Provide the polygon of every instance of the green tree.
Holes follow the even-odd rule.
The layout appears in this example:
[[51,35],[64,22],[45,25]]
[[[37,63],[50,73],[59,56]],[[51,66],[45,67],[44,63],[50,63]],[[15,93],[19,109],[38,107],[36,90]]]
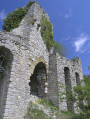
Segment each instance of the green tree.
[[88,70],[90,70],[90,66],[88,66]]
[[[83,82],[83,85],[78,85],[78,86],[74,88],[76,95],[78,94],[77,98],[76,96],[76,101],[78,101],[78,105],[80,108],[79,112],[80,110],[80,114],[78,115],[80,119],[90,119],[90,78],[87,77],[89,76],[84,76],[85,79],[81,82]],[[82,106],[80,102],[81,101],[82,101],[83,100]]]
[[[77,103],[77,107],[79,107],[78,111],[77,109],[78,113],[78,114],[70,112],[66,111],[68,112],[64,112],[67,113],[72,116],[71,117],[70,119],[90,119],[90,77],[86,75],[84,75],[84,79],[82,80],[80,84],[79,84],[75,87],[73,88],[74,92],[71,96],[70,92],[68,95],[68,98],[64,98],[65,101],[65,99],[68,100],[73,99],[74,104],[76,102]],[[67,94],[64,92],[60,95],[60,99],[62,97],[64,93]],[[63,101],[63,98],[62,99]]]
[[66,55],[66,49],[63,45],[58,42],[54,42],[54,47],[57,52],[62,55]]

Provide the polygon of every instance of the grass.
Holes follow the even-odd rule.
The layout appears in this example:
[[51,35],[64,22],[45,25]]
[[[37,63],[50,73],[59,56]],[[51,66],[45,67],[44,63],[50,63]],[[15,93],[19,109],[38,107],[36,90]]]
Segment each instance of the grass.
[[43,111],[44,110],[39,110],[36,104],[31,102],[30,101],[30,106],[28,110],[27,115],[26,114],[25,119],[53,119],[49,117],[48,118],[48,114],[47,116]]
[[66,114],[59,111],[59,107],[55,106],[50,100],[44,99],[42,99],[38,102],[43,105],[47,108],[51,108],[49,109],[53,112],[51,113],[57,117],[57,119],[70,119],[70,115],[68,114],[67,116]]
[[[56,119],[70,119],[70,115],[68,114],[67,114],[60,112],[58,107],[56,106],[50,101],[46,99],[39,99],[34,102],[30,102],[30,106],[28,110],[27,115],[26,114],[25,119],[54,119],[51,117],[56,116]],[[43,105],[46,109],[46,110],[50,110],[51,113],[49,117],[48,115],[44,113],[43,108],[42,110],[38,109],[38,105],[37,104]]]

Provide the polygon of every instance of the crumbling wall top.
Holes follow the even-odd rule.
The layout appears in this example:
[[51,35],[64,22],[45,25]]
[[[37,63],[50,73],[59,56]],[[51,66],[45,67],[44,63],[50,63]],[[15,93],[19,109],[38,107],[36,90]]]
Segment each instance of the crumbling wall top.
[[40,24],[43,13],[47,19],[48,21],[49,19],[49,17],[44,11],[39,4],[35,2],[35,3],[32,4],[29,8],[27,13],[23,19],[22,20],[19,27],[12,30],[10,31],[14,34],[19,35],[25,38],[26,37],[28,37],[29,39],[30,35],[30,31],[31,33],[36,26],[37,28],[37,24]]

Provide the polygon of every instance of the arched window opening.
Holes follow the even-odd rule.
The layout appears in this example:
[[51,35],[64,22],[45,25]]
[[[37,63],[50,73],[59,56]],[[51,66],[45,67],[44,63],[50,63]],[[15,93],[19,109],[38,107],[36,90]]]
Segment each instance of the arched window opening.
[[45,96],[45,83],[47,82],[46,77],[47,77],[46,74],[46,68],[44,63],[41,62],[37,64],[34,70],[34,72],[30,78],[30,84],[29,82],[31,93],[31,95],[33,95],[37,96],[41,98],[44,98]]
[[71,86],[70,73],[70,71],[68,67],[65,67],[64,69],[65,79],[66,93],[67,105],[67,109],[70,111],[74,111],[73,103],[72,98],[72,92],[71,88],[72,90]]
[[76,79],[76,84],[79,85],[80,83],[80,77],[78,73],[77,72],[75,73]]
[[13,56],[10,50],[2,46],[0,46],[0,118],[4,117],[3,116],[4,110],[5,110],[5,106],[6,102],[4,101],[6,101],[8,89],[10,76],[11,69],[12,59],[13,61]]
[[[80,83],[80,75],[76,72],[75,74],[76,78],[76,82],[77,86],[78,86],[82,85]],[[82,111],[83,107],[83,99],[81,99],[83,98],[79,99],[79,107]],[[78,95],[79,97],[79,92]],[[80,93],[82,93],[81,91]]]

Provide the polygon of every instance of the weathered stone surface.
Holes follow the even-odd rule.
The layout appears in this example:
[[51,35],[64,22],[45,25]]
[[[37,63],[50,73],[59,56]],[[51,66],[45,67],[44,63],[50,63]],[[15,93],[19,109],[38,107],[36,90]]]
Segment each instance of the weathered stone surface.
[[[46,99],[47,98],[51,100],[55,104],[59,106],[60,110],[67,110],[67,105],[66,101],[61,101],[59,97],[58,98],[58,93],[65,91],[65,73],[63,68],[68,67],[70,71],[70,77],[71,85],[72,87],[76,85],[76,77],[75,73],[79,73],[80,80],[83,78],[82,71],[81,63],[79,58],[77,61],[68,60],[64,57],[60,56],[59,54],[54,52],[53,49],[49,52],[48,52],[47,48],[42,39],[40,31],[40,26],[38,30],[37,27],[39,23],[40,25],[40,21],[43,13],[43,9],[36,3],[34,3],[30,8],[28,12],[24,18],[21,22],[19,27],[14,29],[10,32],[1,32],[0,30],[0,58],[2,54],[6,58],[2,61],[7,62],[2,64],[1,65],[2,57],[0,60],[0,66],[2,66],[5,70],[0,77],[0,115],[1,119],[24,119],[24,115],[26,114],[29,104],[30,101],[32,97],[30,94],[30,85],[29,87],[30,78],[33,74],[37,65],[41,62],[45,65],[46,70],[43,74],[43,70],[39,71],[37,75],[38,81],[39,79],[41,80],[42,79],[44,84],[42,85],[41,86],[42,92],[40,89],[39,92],[43,93],[47,83],[48,81],[48,94],[45,94]],[[45,14],[48,20],[49,20],[49,18],[47,14]],[[63,85],[63,88],[58,85]],[[45,95],[43,94],[39,96]]]
[[[52,103],[59,104],[60,111],[61,110],[67,110],[67,104],[66,100],[60,100],[60,97],[57,96],[59,93],[61,96],[62,98],[66,96],[65,95],[61,95],[63,92],[66,92],[66,86],[67,84],[65,82],[65,74],[64,69],[67,68],[69,69],[70,73],[69,80],[72,88],[73,87],[77,85],[77,80],[81,81],[83,78],[82,68],[81,64],[81,60],[79,59],[77,59],[73,61],[74,60],[69,60],[59,54],[54,52],[55,51],[51,51],[49,58],[49,78],[48,80],[49,84],[49,88],[48,86],[49,90],[48,94],[49,99],[50,99],[54,102]],[[76,73],[78,73],[79,77],[80,78],[76,79]],[[72,110],[75,110],[75,108],[73,107],[74,109]],[[72,92],[73,94],[73,89]],[[68,78],[67,79],[68,81]]]

